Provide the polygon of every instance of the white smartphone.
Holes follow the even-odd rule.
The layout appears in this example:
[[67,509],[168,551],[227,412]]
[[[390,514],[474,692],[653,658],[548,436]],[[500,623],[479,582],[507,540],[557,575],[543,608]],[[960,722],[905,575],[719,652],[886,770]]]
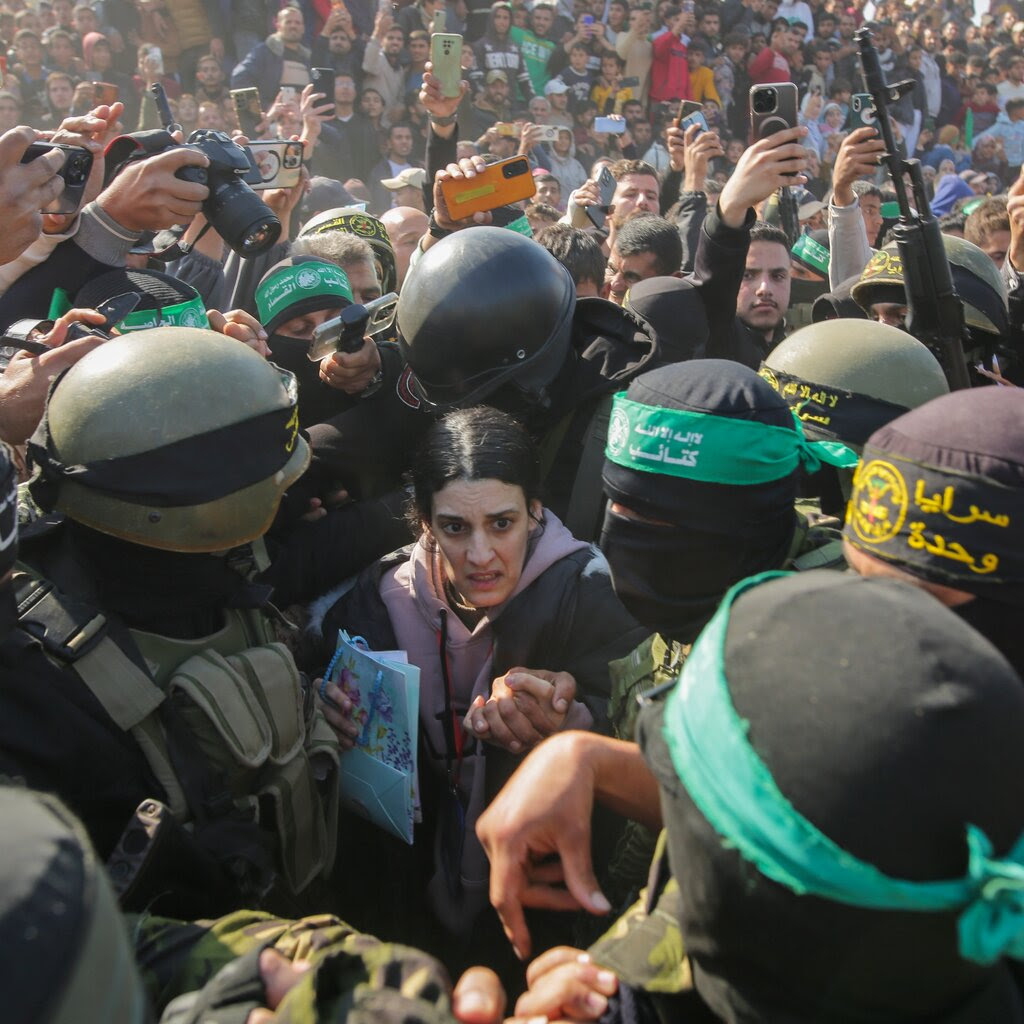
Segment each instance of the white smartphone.
[[271,140],[257,140],[249,144],[248,148],[252,156],[252,162],[259,172],[261,179],[260,183],[251,185],[254,191],[293,187],[299,182],[303,163],[303,144],[299,142]]
[[150,47],[146,59],[151,63],[153,72],[155,74],[162,77],[165,73],[164,61],[161,48],[155,45]]

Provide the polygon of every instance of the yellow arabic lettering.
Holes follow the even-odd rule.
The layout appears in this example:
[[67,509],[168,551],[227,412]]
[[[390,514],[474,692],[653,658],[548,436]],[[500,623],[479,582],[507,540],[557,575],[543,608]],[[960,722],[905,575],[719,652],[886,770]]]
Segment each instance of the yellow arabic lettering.
[[954,514],[952,510],[956,495],[953,485],[946,486],[941,494],[936,493],[929,497],[925,495],[925,480],[919,479],[915,487],[914,498],[915,504],[928,514],[943,515],[952,522],[965,525],[977,522],[986,522],[1001,528],[1010,524],[1010,517],[1004,514],[994,515],[986,510],[980,510],[977,505],[972,504],[969,509],[969,514],[962,516]]
[[966,564],[974,573],[985,574],[995,571],[998,567],[999,559],[995,553],[986,553],[980,557],[981,568],[976,564],[977,560],[958,542],[947,542],[942,535],[936,534],[929,540],[925,535],[925,524],[921,522],[909,523],[910,534],[907,538],[908,546],[918,550],[923,549],[936,556]]

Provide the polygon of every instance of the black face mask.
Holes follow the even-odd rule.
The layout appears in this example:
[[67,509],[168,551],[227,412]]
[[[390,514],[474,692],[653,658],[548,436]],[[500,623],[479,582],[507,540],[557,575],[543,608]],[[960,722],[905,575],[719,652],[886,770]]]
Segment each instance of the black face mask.
[[694,540],[682,528],[649,524],[618,515],[609,509],[606,513],[600,543],[610,565],[614,588],[619,598],[635,618],[647,628],[684,643],[692,642],[711,616],[727,584],[719,586],[705,577],[709,565],[694,565]]
[[1017,673],[1024,681],[1024,633],[1022,629],[1022,613],[1020,607],[979,596],[968,602],[951,608],[959,617],[992,643],[1001,652]]
[[718,534],[672,525],[660,526],[624,517],[608,508],[599,545],[609,561],[615,591],[625,606],[644,626],[685,644],[693,641],[714,612],[726,590],[741,579],[758,572],[783,567],[792,535],[792,518],[785,520],[781,533],[766,528],[762,536],[740,537]]

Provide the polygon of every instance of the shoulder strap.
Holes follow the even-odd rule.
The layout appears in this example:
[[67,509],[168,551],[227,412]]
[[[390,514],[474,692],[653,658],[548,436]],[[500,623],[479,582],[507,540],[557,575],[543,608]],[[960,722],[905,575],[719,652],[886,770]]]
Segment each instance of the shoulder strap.
[[25,569],[15,572],[14,581],[20,627],[39,642],[51,659],[72,666],[116,724],[125,731],[130,731],[155,710],[164,701],[164,695],[145,671],[133,662],[110,637],[106,617],[84,602],[69,597],[57,589],[53,583]]
[[590,420],[584,442],[583,450],[573,485],[566,517],[565,524],[573,535],[582,540],[595,540],[599,529],[599,519],[603,505],[602,475],[608,427],[612,405],[612,394],[607,394],[601,399]]

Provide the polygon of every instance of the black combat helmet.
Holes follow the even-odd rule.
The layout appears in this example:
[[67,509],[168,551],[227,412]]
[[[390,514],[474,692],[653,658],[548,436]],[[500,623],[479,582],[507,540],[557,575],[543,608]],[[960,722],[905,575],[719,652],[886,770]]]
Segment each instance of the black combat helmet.
[[397,317],[402,352],[414,376],[414,389],[426,405],[441,411],[480,403],[509,383],[534,403],[544,403],[546,389],[564,364],[569,348],[575,289],[568,271],[537,243],[512,231],[491,227],[481,227],[457,232],[430,248],[405,282],[398,304]]

